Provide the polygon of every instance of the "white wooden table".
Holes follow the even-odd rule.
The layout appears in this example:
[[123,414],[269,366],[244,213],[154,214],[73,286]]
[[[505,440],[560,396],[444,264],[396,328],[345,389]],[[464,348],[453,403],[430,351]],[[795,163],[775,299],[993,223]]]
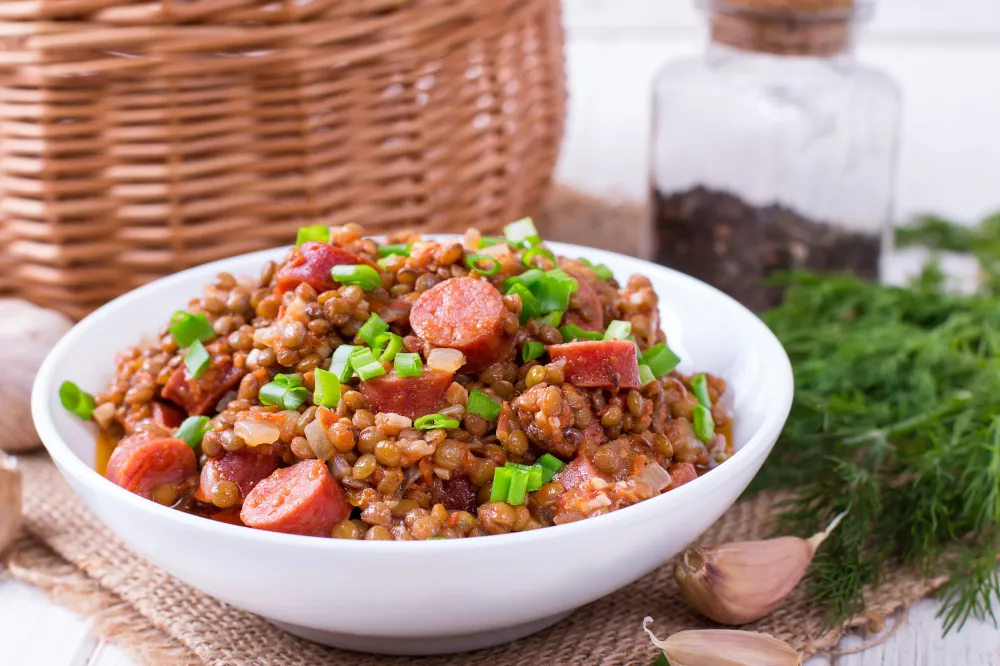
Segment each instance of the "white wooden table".
[[[40,591],[28,585],[9,579],[0,579],[0,666],[140,666],[114,645],[97,639],[89,631],[87,620],[48,601]],[[1000,666],[1000,632],[988,624],[972,622],[963,631],[942,638],[940,624],[935,617],[937,606],[934,600],[925,600],[910,611],[902,626],[884,643],[862,653],[835,657],[816,657],[807,662],[807,666]],[[842,641],[841,648],[850,649],[862,643],[858,637],[849,636]]]

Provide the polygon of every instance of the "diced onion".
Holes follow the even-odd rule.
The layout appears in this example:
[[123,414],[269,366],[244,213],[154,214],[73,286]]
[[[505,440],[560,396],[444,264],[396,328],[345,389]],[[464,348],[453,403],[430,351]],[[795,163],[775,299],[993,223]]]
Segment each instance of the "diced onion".
[[253,447],[273,443],[279,439],[281,434],[279,429],[276,425],[266,422],[246,420],[236,421],[234,428],[235,435],[239,437],[249,446]]
[[646,464],[641,477],[653,488],[658,492],[661,492],[672,484],[672,479],[669,473],[660,465],[656,463]]
[[589,514],[599,508],[610,506],[612,503],[610,499],[603,493],[589,500],[578,505],[578,508],[585,514]]
[[443,348],[438,348],[431,351],[427,357],[427,367],[434,370],[453,373],[458,371],[466,362],[464,354],[458,350]]
[[507,243],[498,243],[498,244],[480,249],[478,253],[486,254],[498,259],[509,256],[513,253],[510,247]]
[[276,326],[268,326],[255,330],[253,337],[255,343],[264,344],[269,346],[278,339],[279,333]]
[[307,304],[300,298],[296,298],[286,307],[285,312],[286,317],[303,322],[308,322],[310,318],[306,310]]
[[326,461],[330,459],[335,453],[334,447],[328,439],[322,424],[318,419],[314,419],[303,429],[310,448],[319,460]]
[[439,467],[434,467],[433,471],[436,476],[444,480],[450,480],[452,472],[447,469]]
[[108,402],[107,403],[103,403],[95,408],[92,413],[92,418],[99,424],[102,429],[107,429],[115,413],[115,404]]

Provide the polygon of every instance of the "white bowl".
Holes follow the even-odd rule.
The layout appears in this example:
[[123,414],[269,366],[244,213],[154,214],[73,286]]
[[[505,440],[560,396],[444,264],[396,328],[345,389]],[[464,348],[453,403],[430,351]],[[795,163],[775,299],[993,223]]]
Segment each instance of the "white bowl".
[[[95,431],[62,408],[56,393],[61,382],[70,379],[91,393],[102,390],[112,375],[114,352],[154,332],[220,272],[256,276],[265,260],[282,258],[287,249],[258,252],[197,267],[157,281],[118,298],[81,321],[55,346],[40,368],[32,392],[32,411],[39,434],[60,471],[97,517],[132,548],[184,582],[231,605],[262,615],[296,635],[343,648],[389,654],[430,654],[469,650],[513,640],[547,627],[572,611],[646,575],[697,538],[736,500],[763,463],[787,418],[794,389],[790,364],[780,343],[759,319],[728,296],[686,275],[643,261],[599,250],[552,242],[550,247],[558,254],[605,263],[622,283],[633,272],[648,276],[661,299],[662,323],[672,349],[682,357],[682,370],[706,370],[727,379],[730,405],[735,412],[735,455],[717,469],[673,491],[620,511],[579,522],[527,532],[470,539],[414,542],[348,541],[279,534],[224,524],[165,508],[112,484],[94,470]],[[366,581],[368,591],[343,604],[342,585],[346,579]],[[537,576],[518,563],[561,562]],[[500,572],[484,585],[482,571]],[[227,562],[225,567],[205,565],[211,562]]]

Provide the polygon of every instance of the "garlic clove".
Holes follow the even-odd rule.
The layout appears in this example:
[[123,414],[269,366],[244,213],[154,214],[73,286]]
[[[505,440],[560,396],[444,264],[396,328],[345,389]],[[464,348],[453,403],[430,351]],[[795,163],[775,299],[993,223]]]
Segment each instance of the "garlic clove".
[[19,529],[21,521],[22,499],[21,474],[15,459],[0,452],[0,552],[4,551],[13,540]]
[[785,537],[760,541],[727,543],[704,549],[695,548],[685,551],[675,565],[675,577],[684,597],[699,612],[720,624],[737,625],[758,620],[773,611],[800,581],[811,563],[817,548],[842,519],[838,515],[826,530],[808,539]]
[[659,640],[648,627],[653,618],[645,617],[642,626],[654,644],[664,652],[671,666],[801,666],[802,660],[798,653],[784,642],[767,634],[735,630],[696,630],[682,631],[672,635],[665,640]]

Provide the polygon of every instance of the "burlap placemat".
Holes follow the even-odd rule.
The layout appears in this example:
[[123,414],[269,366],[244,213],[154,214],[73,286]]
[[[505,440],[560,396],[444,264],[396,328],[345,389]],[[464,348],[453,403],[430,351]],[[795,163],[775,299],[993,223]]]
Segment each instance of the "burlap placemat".
[[[186,665],[291,666],[499,665],[649,666],[657,653],[639,626],[644,615],[654,616],[656,633],[664,637],[679,630],[712,626],[690,610],[679,594],[668,563],[634,584],[576,611],[557,626],[512,644],[466,654],[415,659],[372,656],[325,648],[290,636],[257,616],[235,609],[185,585],[136,555],[89,513],[43,453],[21,457],[25,490],[23,535],[8,552],[8,568],[13,576],[43,588],[59,603],[92,617],[96,635],[115,641],[133,654],[139,663],[155,666]],[[545,236],[635,253],[640,207],[611,205],[564,190],[555,191],[546,217]],[[806,656],[832,648],[848,628],[865,626],[870,618],[861,614],[841,627],[826,627],[823,611],[808,601],[804,588],[793,592],[782,607],[749,629],[767,632],[782,638]],[[734,505],[702,539],[706,543],[767,537],[776,497],[764,495]],[[868,611],[888,615],[909,606],[939,587],[945,579],[925,581],[914,569],[891,569],[880,585],[867,593]]]

